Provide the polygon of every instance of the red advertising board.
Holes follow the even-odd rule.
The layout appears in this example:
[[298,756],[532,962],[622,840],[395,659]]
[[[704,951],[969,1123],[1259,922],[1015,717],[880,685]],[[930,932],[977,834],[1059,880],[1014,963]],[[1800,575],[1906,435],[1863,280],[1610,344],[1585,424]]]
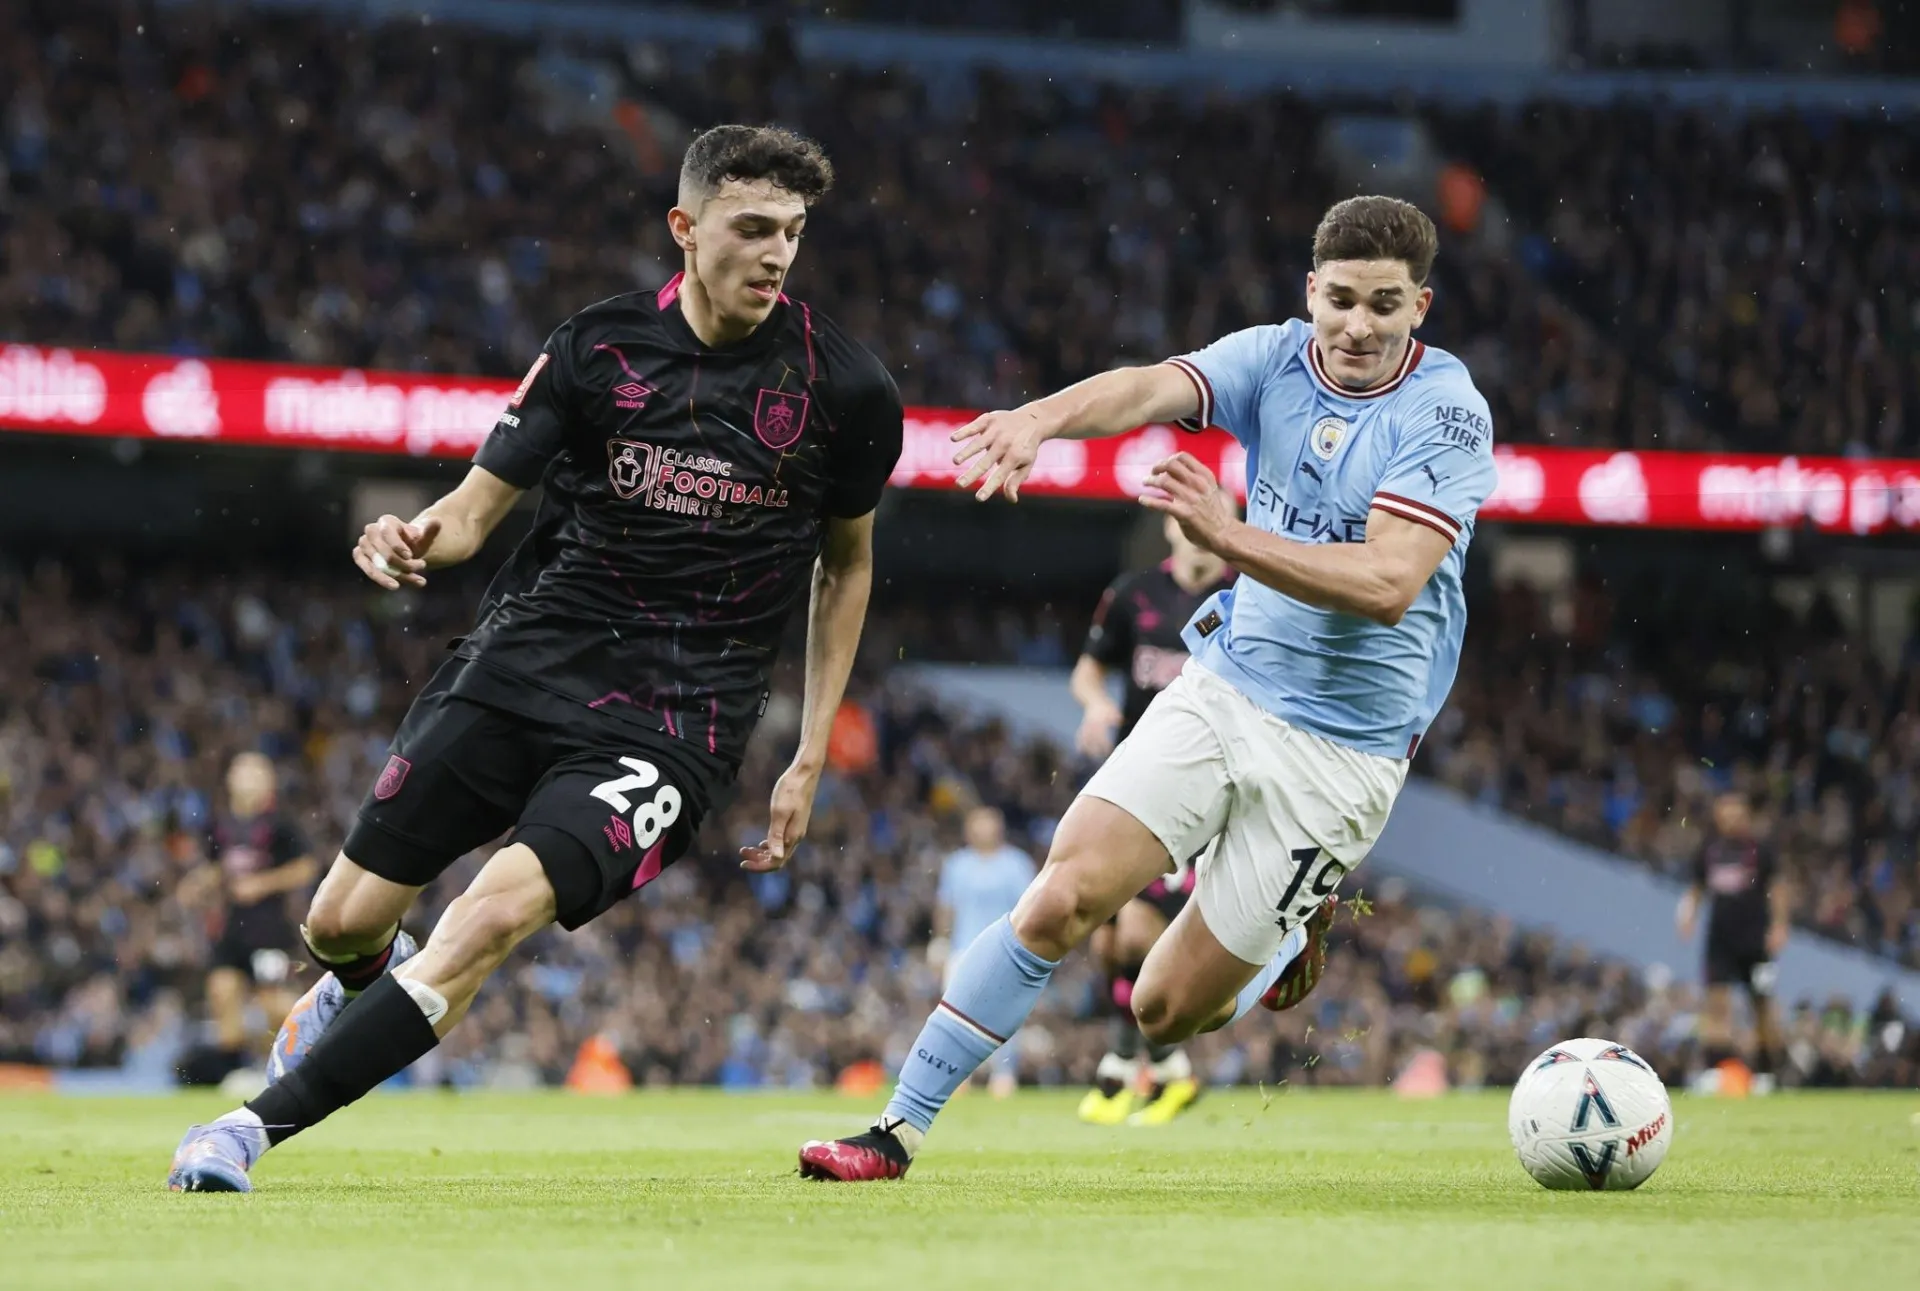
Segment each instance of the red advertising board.
[[[0,346],[0,427],[43,432],[465,458],[479,445],[515,387],[507,380],[380,372],[10,345]],[[1574,449],[1521,445],[1498,448],[1499,486],[1480,514],[1488,520],[1679,529],[1755,530],[1777,525],[1804,525],[1839,534],[1920,531],[1920,461]],[[1025,494],[1102,499],[1131,499],[1151,464],[1176,450],[1192,451],[1237,491],[1244,493],[1245,450],[1221,430],[1191,435],[1152,425],[1109,441],[1053,441],[1044,447]],[[961,409],[908,408],[904,449],[892,481],[900,487],[947,488],[956,476],[949,434],[973,414]]]

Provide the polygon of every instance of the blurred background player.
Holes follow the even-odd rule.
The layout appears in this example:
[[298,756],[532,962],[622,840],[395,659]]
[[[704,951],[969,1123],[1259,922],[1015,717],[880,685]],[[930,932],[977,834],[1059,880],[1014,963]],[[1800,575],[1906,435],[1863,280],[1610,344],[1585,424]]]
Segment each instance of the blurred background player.
[[[964,827],[965,845],[947,856],[941,871],[934,921],[935,937],[929,948],[929,958],[942,973],[944,990],[960,954],[985,930],[1009,914],[1037,871],[1031,856],[1006,841],[1004,816],[998,808],[978,805],[967,814]],[[1018,1037],[1011,1037],[994,1055],[989,1087],[996,1099],[1011,1096],[1018,1088]]]
[[[1713,831],[1695,857],[1692,883],[1681,898],[1677,926],[1682,939],[1692,938],[1703,898],[1711,898],[1705,941],[1705,997],[1700,1026],[1704,1080],[1716,1082],[1721,1062],[1743,1056],[1752,1067],[1754,1093],[1772,1092],[1783,1041],[1773,1002],[1778,957],[1786,946],[1790,923],[1789,895],[1769,844],[1760,837],[1748,799],[1742,791],[1720,793],[1713,805]],[[1751,1051],[1742,1056],[1735,1045],[1732,992],[1735,985],[1747,991],[1753,1012],[1754,1040]]]
[[221,899],[220,926],[207,983],[207,1000],[221,1076],[246,1065],[256,1056],[248,1024],[250,1004],[268,1018],[283,1016],[290,1000],[289,975],[299,940],[289,908],[291,897],[313,883],[319,869],[299,825],[278,810],[276,771],[266,755],[248,751],[233,758],[226,779],[226,809],[217,817],[209,836],[212,882],[217,882]]
[[[1171,518],[1163,523],[1171,557],[1149,569],[1124,574],[1108,587],[1098,605],[1069,684],[1084,713],[1076,738],[1077,749],[1088,758],[1102,761],[1132,730],[1155,695],[1172,683],[1189,658],[1180,634],[1204,600],[1231,582],[1232,571],[1220,557],[1194,544]],[[1079,1104],[1080,1119],[1110,1126],[1132,1117],[1137,1124],[1164,1124],[1192,1104],[1200,1091],[1185,1047],[1145,1044],[1130,1008],[1134,981],[1151,948],[1188,901],[1195,872],[1188,858],[1180,858],[1176,870],[1158,879],[1094,934],[1090,946],[1107,978],[1107,1001],[1112,1005],[1111,1042],[1096,1071],[1096,1083]],[[1144,1044],[1149,1078],[1143,1106],[1137,1110]],[[1114,674],[1121,677],[1122,698],[1117,704],[1111,693]]]

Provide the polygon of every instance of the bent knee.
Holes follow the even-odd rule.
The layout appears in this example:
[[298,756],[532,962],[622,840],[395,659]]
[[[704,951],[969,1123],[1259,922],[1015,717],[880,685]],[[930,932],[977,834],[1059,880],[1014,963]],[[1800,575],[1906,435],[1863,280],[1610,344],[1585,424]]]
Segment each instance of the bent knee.
[[1023,896],[1011,916],[1014,930],[1023,944],[1048,958],[1058,958],[1082,942],[1111,915],[1099,893],[1073,865],[1048,864],[1037,881]]
[[302,926],[304,936],[310,948],[322,957],[337,958],[357,953],[368,937],[382,930],[364,927],[354,919],[348,901],[331,899],[323,889],[311,903]]
[[1191,1038],[1209,1019],[1211,1011],[1198,1008],[1193,1002],[1180,1000],[1167,991],[1150,985],[1143,986],[1136,985],[1130,1004],[1136,1024],[1147,1041],[1155,1045],[1173,1044]]

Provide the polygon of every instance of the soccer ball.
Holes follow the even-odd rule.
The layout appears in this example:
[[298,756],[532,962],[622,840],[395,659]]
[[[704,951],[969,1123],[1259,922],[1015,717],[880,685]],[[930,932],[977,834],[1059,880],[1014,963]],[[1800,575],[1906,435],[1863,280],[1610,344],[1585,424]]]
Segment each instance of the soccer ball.
[[1647,1181],[1665,1157],[1673,1134],[1673,1116],[1667,1090],[1648,1062],[1626,1047],[1604,1039],[1578,1038],[1556,1044],[1527,1064],[1516,1083],[1509,1105],[1509,1133],[1520,1163],[1535,1180],[1549,1189],[1630,1190]]

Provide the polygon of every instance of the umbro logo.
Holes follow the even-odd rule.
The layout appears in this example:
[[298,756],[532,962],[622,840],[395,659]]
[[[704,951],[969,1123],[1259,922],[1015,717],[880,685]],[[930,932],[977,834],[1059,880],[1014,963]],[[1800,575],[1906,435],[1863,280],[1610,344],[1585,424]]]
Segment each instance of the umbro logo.
[[655,392],[652,389],[637,381],[627,381],[613,387],[611,392],[615,397],[615,407],[629,409],[639,409],[644,407],[647,396]]

